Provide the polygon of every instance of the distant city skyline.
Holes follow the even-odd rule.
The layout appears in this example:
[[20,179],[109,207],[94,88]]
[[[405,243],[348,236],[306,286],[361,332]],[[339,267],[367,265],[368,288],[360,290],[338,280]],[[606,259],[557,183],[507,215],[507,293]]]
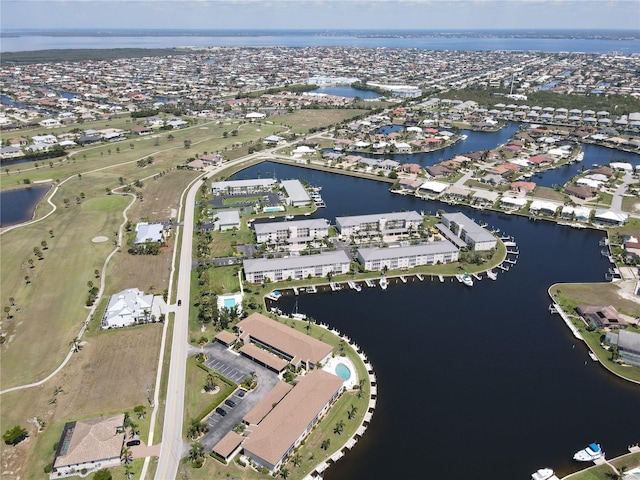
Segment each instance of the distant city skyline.
[[2,0],[1,30],[16,29],[69,29],[73,28],[130,29],[283,29],[428,30],[474,30],[577,29],[640,30],[640,1],[633,0],[379,0],[158,0]]

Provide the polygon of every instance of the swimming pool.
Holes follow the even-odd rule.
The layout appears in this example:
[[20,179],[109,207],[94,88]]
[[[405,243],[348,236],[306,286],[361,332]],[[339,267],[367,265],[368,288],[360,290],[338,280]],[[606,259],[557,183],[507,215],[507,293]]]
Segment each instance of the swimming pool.
[[225,298],[224,301],[224,307],[230,309],[235,307],[236,305],[235,298]]
[[351,375],[351,371],[350,371],[349,367],[348,367],[342,363],[338,363],[335,368],[335,371],[336,375],[346,381],[350,379]]
[[281,212],[285,210],[283,206],[269,206],[267,207],[263,207],[263,212],[266,213]]

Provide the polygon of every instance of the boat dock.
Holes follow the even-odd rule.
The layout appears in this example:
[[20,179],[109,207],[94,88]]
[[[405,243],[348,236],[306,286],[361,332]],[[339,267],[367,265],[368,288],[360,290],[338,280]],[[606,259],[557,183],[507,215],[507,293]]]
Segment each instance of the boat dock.
[[519,255],[519,250],[515,249],[517,250],[509,250],[507,249],[506,253],[508,254],[515,255]]
[[330,287],[332,291],[338,291],[342,289],[342,287],[336,282],[330,282]]
[[515,260],[513,260],[506,258],[505,257],[504,262],[514,265],[518,262]]
[[375,283],[374,281],[370,279],[366,279],[365,282],[368,287],[375,287]]
[[354,281],[351,280],[347,282],[349,287],[354,290],[358,292],[361,291],[361,286]]
[[443,275],[438,275],[438,277],[440,281],[440,282],[444,282],[444,278]]
[[492,270],[489,270],[485,273],[487,273],[487,277],[492,280],[496,280],[497,278],[497,273]]
[[416,277],[420,280],[418,281],[422,281],[424,280],[424,276],[421,274],[416,274]]
[[498,265],[497,268],[501,269],[501,270],[506,272],[507,270],[508,272],[509,268],[508,266],[506,267],[501,264],[502,265]]
[[317,293],[318,291],[316,286],[315,285],[311,285],[307,287],[306,292],[306,293],[313,294]]
[[554,303],[553,306],[557,313],[559,313],[561,317],[565,323],[569,328],[573,334],[575,338],[580,340],[584,340],[582,336],[575,325],[571,321],[562,309],[558,305]]
[[282,293],[278,291],[274,291],[266,295],[265,296],[265,297],[271,300],[276,301],[282,296]]
[[462,281],[462,275],[456,274],[458,275],[455,275],[456,280],[461,283],[462,283],[463,279]]
[[299,292],[298,287],[292,287],[293,291],[295,295],[299,295]]
[[506,247],[517,247],[517,244],[513,241],[505,241],[503,242],[505,246]]
[[407,283],[407,280],[405,276],[399,276],[400,280],[404,283]]

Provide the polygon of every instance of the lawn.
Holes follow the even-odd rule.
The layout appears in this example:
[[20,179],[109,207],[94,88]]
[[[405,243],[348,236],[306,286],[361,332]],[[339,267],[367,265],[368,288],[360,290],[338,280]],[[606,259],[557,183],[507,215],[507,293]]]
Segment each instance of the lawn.
[[[90,337],[79,353],[75,354],[65,369],[52,381],[40,387],[9,393],[2,396],[1,425],[22,425],[33,433],[23,451],[16,451],[25,456],[16,458],[15,468],[19,468],[25,478],[42,479],[44,466],[53,459],[53,443],[58,441],[64,422],[127,411],[131,412],[136,405],[149,405],[147,388],[154,388],[162,325],[153,324],[124,329],[105,331]],[[35,416],[42,418],[48,424],[43,433],[35,434],[35,428],[24,421]],[[133,420],[140,426],[143,439],[148,431],[150,408],[144,420]],[[54,395],[55,386],[62,388],[62,393]],[[1,450],[11,449],[3,444]],[[50,403],[55,397],[56,403]]]
[[[608,465],[599,465],[597,466],[593,466],[586,469],[567,476],[562,480],[612,480],[610,475],[614,472]],[[640,453],[632,453],[608,461],[617,468],[626,467],[627,471],[633,468],[640,466]]]
[[[589,331],[584,323],[577,315],[575,311],[576,306],[580,304],[599,305],[615,305],[619,312],[636,317],[640,316],[640,304],[633,299],[624,298],[619,296],[620,282],[604,284],[595,283],[591,284],[556,284],[550,288],[550,292],[565,312],[572,317],[572,322],[576,326],[587,343],[607,368],[624,377],[640,383],[640,368],[622,366],[611,360],[611,353],[601,347],[601,339],[605,334],[604,330]],[[637,331],[637,327],[630,327],[631,331]]]
[[185,393],[185,405],[183,429],[183,435],[186,436],[191,420],[205,417],[237,388],[237,385],[224,378],[215,372],[210,371],[216,378],[216,382],[219,387],[218,391],[210,394],[204,391],[204,388],[208,374],[207,371],[200,367],[194,357],[189,357],[187,361],[186,378],[186,384],[188,387]]
[[291,113],[283,115],[275,115],[269,118],[275,123],[280,123],[284,125],[290,125],[292,132],[305,134],[311,131],[328,127],[368,112],[368,110],[348,109],[299,109]]

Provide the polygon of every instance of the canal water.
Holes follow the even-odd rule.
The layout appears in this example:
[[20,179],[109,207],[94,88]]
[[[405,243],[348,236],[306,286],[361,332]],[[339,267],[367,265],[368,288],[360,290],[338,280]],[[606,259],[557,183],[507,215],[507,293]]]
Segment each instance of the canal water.
[[21,189],[4,191],[0,193],[0,225],[4,227],[28,221],[32,219],[37,205],[49,190],[49,185],[42,185],[33,187]]
[[616,378],[588,358],[586,347],[575,339],[559,317],[548,313],[548,287],[557,282],[601,282],[610,264],[600,255],[599,240],[604,236],[602,232],[575,229],[491,212],[480,212],[388,193],[388,185],[373,181],[264,162],[238,173],[237,178],[265,176],[274,172],[279,179],[299,178],[323,187],[321,193],[327,207],[313,214],[335,223],[335,216],[378,213],[414,209],[418,211],[461,211],[515,237],[520,251],[518,263],[494,282],[486,278],[469,288],[459,283],[409,277],[406,285],[393,278],[387,291],[363,286],[362,292],[348,291],[282,297],[277,304],[285,312],[291,312],[297,300],[299,311],[340,330],[361,346],[368,356],[377,375],[378,401],[371,425],[357,446],[324,474],[327,480],[366,478],[424,478],[448,480],[529,478],[533,471],[549,465],[560,477],[584,466],[572,462],[573,453],[595,440],[601,443],[609,458],[624,453],[627,446],[640,441],[640,417],[634,413],[640,404],[640,388]]

